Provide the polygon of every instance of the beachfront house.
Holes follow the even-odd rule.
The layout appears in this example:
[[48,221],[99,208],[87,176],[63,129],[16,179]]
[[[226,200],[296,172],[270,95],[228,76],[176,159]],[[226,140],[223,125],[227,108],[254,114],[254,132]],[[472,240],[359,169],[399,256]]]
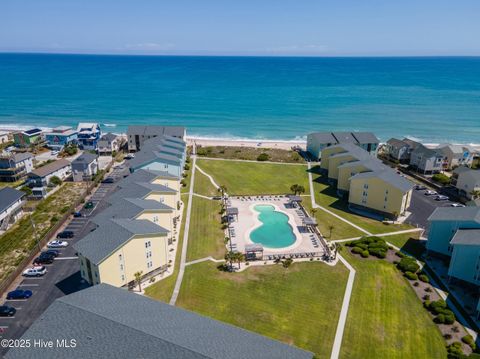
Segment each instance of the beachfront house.
[[54,150],[61,151],[63,147],[70,144],[76,144],[78,137],[77,131],[68,126],[59,126],[46,133],[45,137],[48,147]]
[[51,347],[27,347],[10,349],[6,355],[6,359],[47,359],[56,358],[63,359],[104,358],[146,358],[233,359],[256,358],[297,359],[313,359],[313,353],[298,348],[234,326],[143,296],[105,284],[100,284],[56,299],[26,331],[18,341],[27,342],[33,338],[50,338],[57,339],[76,340],[74,348],[55,345]]
[[16,132],[13,135],[14,140],[14,144],[16,147],[25,148],[41,143],[43,141],[43,137],[42,130],[38,128],[34,128],[28,130]]
[[70,176],[72,172],[71,167],[71,163],[64,159],[58,160],[35,169],[28,174],[27,184],[32,188],[32,196],[35,198],[44,198],[47,194],[47,187],[50,183],[50,181],[54,176],[60,178],[58,179],[64,180]]
[[347,144],[349,143],[357,145],[376,158],[379,142],[378,138],[372,132],[317,132],[315,133],[311,133],[307,135],[307,151],[313,158],[318,159],[322,158],[322,151],[331,146],[339,144]]
[[86,150],[97,150],[98,146],[98,142],[101,137],[101,129],[99,123],[79,123],[77,127],[78,137],[78,144],[81,149]]
[[451,178],[452,182],[451,184],[457,188],[459,195],[469,200],[476,199],[474,198],[480,197],[480,170],[474,170],[464,166],[460,166],[454,170]]
[[168,239],[168,230],[153,222],[145,219],[107,218],[99,216],[96,221],[97,228],[88,234],[74,245],[79,257],[82,278],[92,285],[106,283],[118,287],[133,287],[135,280],[135,273],[142,271],[144,279],[163,272],[167,269],[168,261],[168,253],[167,249]]
[[103,135],[98,142],[98,153],[101,155],[110,155],[114,153],[119,151],[122,141],[122,137],[116,135],[112,133],[108,133],[104,135]]
[[73,179],[76,182],[86,181],[90,181],[98,173],[99,167],[98,156],[95,154],[84,152],[84,153],[71,162],[72,169]]
[[413,149],[410,144],[402,140],[394,138],[390,138],[386,143],[384,147],[384,151],[387,156],[391,159],[397,161],[401,163],[408,163],[410,160],[411,153]]
[[453,248],[450,242],[451,242],[456,233],[460,229],[480,229],[480,207],[437,207],[428,219],[430,226],[426,247],[429,252],[449,257],[452,255]]
[[185,127],[177,126],[161,126],[139,125],[135,125],[133,126],[129,126],[127,131],[128,149],[131,152],[135,152],[140,151],[145,141],[146,141],[155,137],[164,136],[168,136],[179,139],[183,141],[186,136],[186,131]]
[[428,148],[423,145],[420,145],[411,152],[410,163],[411,167],[418,172],[428,175],[438,173],[443,170],[444,155],[440,153],[433,149]]
[[5,144],[9,142],[10,142],[10,133],[6,131],[0,131],[0,145]]
[[473,160],[476,151],[469,146],[460,145],[444,144],[440,144],[436,149],[436,151],[444,156],[443,165],[442,165],[444,170],[450,170],[458,166],[462,166],[471,167]]
[[10,225],[14,224],[22,214],[23,200],[25,193],[16,189],[9,187],[5,187],[0,189],[0,232],[8,229]]
[[33,170],[33,154],[26,152],[22,153],[11,153],[0,156],[0,182],[16,182],[21,180],[27,176],[27,174]]

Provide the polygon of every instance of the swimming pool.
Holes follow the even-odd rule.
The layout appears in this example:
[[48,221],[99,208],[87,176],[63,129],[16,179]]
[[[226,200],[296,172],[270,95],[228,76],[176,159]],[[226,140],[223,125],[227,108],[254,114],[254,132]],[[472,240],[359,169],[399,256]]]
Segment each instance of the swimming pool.
[[255,205],[254,210],[258,212],[258,218],[261,223],[261,225],[250,233],[250,238],[252,242],[260,244],[268,248],[281,248],[290,246],[297,240],[294,234],[287,215],[278,211],[276,211],[274,206],[261,204],[263,205]]

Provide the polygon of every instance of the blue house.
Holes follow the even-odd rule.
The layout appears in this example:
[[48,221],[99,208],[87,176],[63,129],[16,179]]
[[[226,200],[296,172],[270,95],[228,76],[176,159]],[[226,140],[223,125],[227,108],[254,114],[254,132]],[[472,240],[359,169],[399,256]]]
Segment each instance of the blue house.
[[77,135],[77,131],[72,129],[71,127],[65,126],[60,126],[53,129],[49,132],[45,134],[45,138],[49,148],[56,150],[62,150],[64,146],[73,143],[77,143],[78,136]]
[[480,229],[480,207],[466,207],[462,208],[452,207],[439,207],[429,216],[430,228],[426,248],[429,251],[451,257],[454,246],[450,243],[459,229]]

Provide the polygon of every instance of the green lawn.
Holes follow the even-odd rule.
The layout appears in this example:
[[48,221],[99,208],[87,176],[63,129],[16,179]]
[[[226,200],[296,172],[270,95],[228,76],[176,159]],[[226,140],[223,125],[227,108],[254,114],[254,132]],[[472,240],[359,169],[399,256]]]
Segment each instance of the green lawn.
[[225,236],[221,227],[220,202],[197,197],[193,197],[187,257],[187,261],[193,260],[209,256],[220,259],[224,258],[225,250],[224,240]]
[[14,182],[0,182],[0,188],[5,187],[10,187],[15,188],[19,186],[24,184],[25,182],[25,180],[21,179],[23,180],[21,180]]
[[264,153],[268,155],[268,160],[274,162],[299,163],[305,163],[304,159],[296,152],[291,150],[277,149],[272,149],[253,147],[227,146],[210,146],[200,147],[197,147],[197,154],[201,157],[205,157],[229,159],[251,160],[256,161],[259,155]]
[[420,232],[413,232],[411,233],[394,235],[390,236],[383,237],[386,241],[398,247],[404,251],[420,259],[425,249],[426,240],[418,240]]
[[179,306],[240,327],[265,335],[316,353],[318,358],[329,357],[332,346],[348,274],[346,268],[341,265],[331,267],[319,262],[310,263],[296,263],[286,270],[281,265],[249,268],[245,271],[238,273],[227,273],[219,271],[216,263],[204,262],[199,264],[187,266],[177,304]]
[[205,196],[218,196],[219,194],[218,190],[214,187],[209,178],[202,173],[196,169],[195,174],[194,192]]
[[315,195],[315,199],[317,204],[326,208],[348,220],[373,234],[385,233],[414,228],[407,224],[384,224],[380,221],[369,218],[350,212],[348,208],[348,202],[339,198],[336,193],[336,189],[328,184],[325,177],[319,175],[315,173],[313,175],[313,184]]
[[183,243],[183,239],[185,223],[185,217],[186,209],[188,205],[188,195],[185,194],[181,196],[184,203],[182,221],[179,233],[178,245],[175,262],[174,270],[173,274],[166,278],[162,280],[155,283],[147,288],[146,287],[145,293],[146,295],[156,299],[167,303],[170,301],[178,275],[180,264],[181,255]]
[[343,253],[345,257],[356,270],[356,275],[342,346],[340,358],[402,358],[446,358],[445,342],[440,332],[409,285],[392,264],[382,260],[367,260],[352,256],[344,248]]
[[[84,186],[77,183],[65,183],[58,191],[38,203],[35,210],[32,214],[26,214],[14,225],[6,232],[0,236],[0,282],[4,280],[16,267],[33,249],[39,240],[43,238],[52,227],[66,214],[72,211],[71,205],[79,199],[84,191]],[[30,217],[32,217],[35,224],[35,232],[33,229]]]
[[[314,215],[316,217],[318,224],[318,228],[326,240],[333,240],[346,239],[351,238],[360,237],[365,234],[347,223],[342,221],[336,217],[320,209],[317,209]],[[310,215],[312,214],[311,201],[310,196],[305,196],[307,197],[303,197],[303,205]],[[331,231],[331,237],[330,234],[330,226],[334,227]]]
[[292,184],[298,184],[303,186],[308,194],[309,187],[306,165],[297,165],[262,163],[232,161],[212,160],[197,160],[197,165],[213,177],[218,185],[226,185],[229,195],[246,195],[269,194],[284,194],[291,193],[290,188]]

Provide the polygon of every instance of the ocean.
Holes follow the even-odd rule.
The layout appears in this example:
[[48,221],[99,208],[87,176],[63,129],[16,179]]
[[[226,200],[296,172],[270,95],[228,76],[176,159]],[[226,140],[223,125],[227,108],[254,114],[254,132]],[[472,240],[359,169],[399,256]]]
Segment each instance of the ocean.
[[80,121],[101,123],[104,131],[125,132],[128,125],[140,124],[182,125],[187,127],[188,135],[210,138],[293,140],[305,139],[307,133],[314,131],[374,131],[383,142],[392,137],[409,137],[429,143],[480,143],[480,57],[368,58],[233,57],[117,56],[83,55],[0,54],[0,127],[19,128],[34,126],[49,128],[59,125],[75,125]]

